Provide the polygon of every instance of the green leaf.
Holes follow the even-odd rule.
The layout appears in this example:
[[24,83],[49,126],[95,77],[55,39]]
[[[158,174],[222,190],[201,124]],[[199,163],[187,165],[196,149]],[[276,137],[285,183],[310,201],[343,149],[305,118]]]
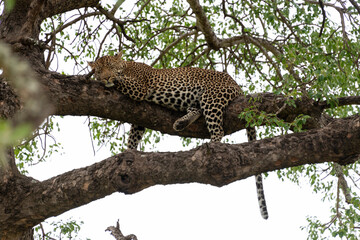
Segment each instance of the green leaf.
[[13,7],[14,8],[16,1],[17,0],[5,0],[5,11],[9,12],[12,11]]

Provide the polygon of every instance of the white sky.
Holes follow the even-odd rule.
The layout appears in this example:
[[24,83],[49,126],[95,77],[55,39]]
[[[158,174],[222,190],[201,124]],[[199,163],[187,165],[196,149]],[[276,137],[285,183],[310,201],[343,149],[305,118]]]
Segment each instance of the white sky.
[[[86,238],[108,240],[115,239],[105,229],[109,226],[113,226],[119,218],[122,232],[127,235],[133,233],[141,240],[181,240],[204,239],[208,240],[229,239],[268,239],[287,240],[306,239],[306,232],[300,230],[300,226],[306,226],[306,216],[323,216],[322,220],[326,222],[329,218],[329,203],[320,202],[320,195],[314,195],[306,182],[302,183],[302,188],[292,183],[279,181],[275,173],[270,173],[269,177],[265,179],[264,184],[267,203],[270,216],[268,220],[263,220],[260,215],[255,188],[255,181],[253,177],[219,188],[208,185],[194,184],[180,184],[168,186],[159,186],[151,187],[133,195],[125,195],[121,193],[115,193],[107,197],[70,211],[48,221],[56,221],[60,218],[65,220],[70,219],[85,221],[78,237],[82,239]],[[54,154],[50,161],[33,166],[29,169],[30,175],[36,179],[43,180],[70,170],[86,166],[110,156],[110,153],[103,147],[94,157],[87,127],[84,117],[66,117],[60,120],[61,133],[55,135],[56,139],[64,145],[63,154]],[[174,137],[169,140],[166,136],[166,140],[159,143],[161,149],[174,149],[174,143],[181,149],[182,145],[173,141]],[[237,137],[246,138],[242,131]],[[46,228],[47,232],[51,230],[50,226]]]

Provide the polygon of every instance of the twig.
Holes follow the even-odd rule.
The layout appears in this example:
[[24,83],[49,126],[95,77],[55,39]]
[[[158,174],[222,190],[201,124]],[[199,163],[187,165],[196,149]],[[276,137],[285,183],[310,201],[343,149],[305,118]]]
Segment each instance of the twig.
[[195,34],[196,32],[196,30],[190,32],[188,32],[180,36],[179,37],[179,38],[175,40],[175,41],[170,44],[163,50],[161,52],[157,59],[152,62],[151,65],[152,66],[154,66],[167,52],[182,40],[183,40],[183,39]]
[[336,175],[338,178],[338,182],[339,186],[341,189],[344,195],[346,203],[350,204],[352,199],[352,198],[351,194],[349,190],[350,190],[347,183],[346,179],[345,179],[342,167],[337,163],[334,163],[334,167]]
[[45,42],[46,44],[50,42],[55,36],[55,35],[71,25],[76,23],[81,20],[83,20],[88,17],[93,16],[99,15],[102,13],[98,12],[93,12],[89,13],[81,15],[77,18],[65,24],[60,26],[55,30],[47,35],[49,35],[49,37]]
[[135,19],[137,19],[143,10],[149,3],[151,0],[147,0],[141,7],[138,11],[135,17]]
[[105,231],[110,231],[112,236],[114,236],[116,240],[137,240],[137,237],[133,234],[132,234],[125,236],[122,233],[120,229],[119,222],[119,220],[118,219],[116,226],[117,227],[113,226],[108,227]]
[[115,23],[118,24],[125,38],[130,41],[134,43],[135,43],[135,40],[129,36],[127,34],[125,30],[125,29],[124,25],[129,22],[138,22],[147,21],[146,19],[134,20],[132,20],[122,21],[118,19],[110,12],[109,12],[103,8],[99,5],[98,4],[97,9],[109,19]]
[[319,0],[319,4],[322,11],[323,19],[322,25],[320,30],[319,37],[319,39],[322,35],[325,24],[326,18],[326,13],[324,8],[324,4],[322,0]]

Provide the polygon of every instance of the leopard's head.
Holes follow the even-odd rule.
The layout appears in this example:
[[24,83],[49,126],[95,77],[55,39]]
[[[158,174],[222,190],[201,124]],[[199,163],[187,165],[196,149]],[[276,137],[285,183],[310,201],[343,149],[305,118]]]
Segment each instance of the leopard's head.
[[118,54],[113,56],[104,56],[98,59],[94,62],[88,62],[88,64],[94,72],[95,79],[104,83],[106,87],[111,87],[114,85],[113,81],[116,80],[116,77],[123,72],[126,66],[126,62],[122,58],[122,51]]

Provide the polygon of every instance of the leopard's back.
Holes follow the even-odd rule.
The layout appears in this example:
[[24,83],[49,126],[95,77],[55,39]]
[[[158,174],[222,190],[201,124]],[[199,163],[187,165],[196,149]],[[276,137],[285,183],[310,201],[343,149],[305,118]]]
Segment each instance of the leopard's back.
[[204,99],[213,98],[226,105],[235,97],[241,94],[241,88],[237,84],[227,73],[219,72],[212,70],[207,70],[198,68],[180,67],[182,68],[164,69],[151,69],[150,73],[147,76],[149,85],[148,86],[148,90],[149,94],[146,100],[159,104],[178,111],[185,111],[190,107],[197,108],[201,108],[201,101]]

